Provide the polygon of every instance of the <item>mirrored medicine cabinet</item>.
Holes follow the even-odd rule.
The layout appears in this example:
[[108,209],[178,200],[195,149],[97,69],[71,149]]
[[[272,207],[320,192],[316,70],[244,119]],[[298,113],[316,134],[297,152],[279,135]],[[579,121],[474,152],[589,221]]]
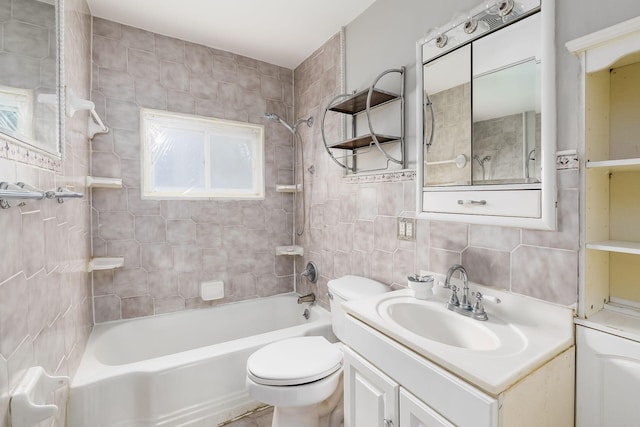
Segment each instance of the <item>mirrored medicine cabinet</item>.
[[472,11],[461,21],[444,25],[447,31],[433,30],[417,44],[418,109],[421,113],[418,122],[417,202],[419,216],[433,219],[550,230],[556,228],[555,121],[554,5],[552,0],[498,1],[483,4]]
[[41,151],[55,158],[62,158],[60,139],[61,130],[60,115],[61,62],[62,0],[5,0],[0,6],[0,24],[3,36],[3,42],[0,49],[0,131],[3,139]]

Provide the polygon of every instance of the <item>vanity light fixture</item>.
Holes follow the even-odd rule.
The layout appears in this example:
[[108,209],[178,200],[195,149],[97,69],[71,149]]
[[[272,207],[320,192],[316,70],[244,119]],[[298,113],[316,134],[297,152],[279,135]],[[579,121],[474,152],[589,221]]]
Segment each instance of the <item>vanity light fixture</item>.
[[435,42],[436,46],[439,48],[444,48],[447,44],[448,40],[448,36],[445,34],[440,34],[436,37]]
[[463,27],[465,33],[470,34],[471,34],[476,31],[476,30],[478,26],[478,22],[475,18],[471,18],[464,22]]
[[500,0],[496,3],[498,15],[502,17],[504,17],[510,14],[513,10],[515,6],[515,4],[514,0]]

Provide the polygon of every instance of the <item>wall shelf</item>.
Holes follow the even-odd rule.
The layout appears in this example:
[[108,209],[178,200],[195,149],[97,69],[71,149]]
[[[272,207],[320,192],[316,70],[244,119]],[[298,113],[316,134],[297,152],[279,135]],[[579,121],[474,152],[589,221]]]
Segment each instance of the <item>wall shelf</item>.
[[110,270],[123,267],[124,265],[124,257],[92,257],[88,264],[87,270],[88,272],[106,270]]
[[122,188],[122,179],[116,178],[99,177],[87,176],[85,180],[87,187],[94,188],[118,188],[116,189]]
[[302,188],[301,184],[277,184],[276,187],[276,192],[291,193],[301,192]]
[[276,247],[276,255],[281,256],[279,255],[298,256],[303,256],[304,254],[304,248],[300,246],[295,245],[292,245],[288,246],[280,246]]
[[615,160],[595,161],[588,161],[586,164],[587,169],[599,169],[614,172],[640,171],[640,158],[634,158],[630,159]]
[[612,240],[606,240],[608,241],[603,241],[591,243],[587,243],[586,246],[587,249],[597,250],[610,252],[623,253],[629,254],[640,255],[640,243],[636,242],[631,242]]
[[[321,132],[326,151],[334,162],[344,169],[353,173],[387,170],[391,164],[396,164],[403,168],[405,167],[404,144],[404,115],[405,67],[386,70],[376,77],[370,87],[353,94],[342,94],[335,97],[326,106],[321,123]],[[374,131],[371,117],[373,109],[395,102],[399,102],[399,120],[400,136],[394,136],[379,134]],[[338,113],[351,116],[351,139],[329,142],[325,132],[325,122],[328,112]],[[400,93],[395,93],[380,89],[376,87],[381,79],[388,74],[397,73],[400,79]],[[373,157],[374,163],[362,167],[358,165],[357,157],[372,152],[378,152],[379,157]],[[368,133],[362,133],[362,129],[358,129],[357,122],[360,115],[365,116],[368,129]],[[399,144],[399,150],[395,149]]]

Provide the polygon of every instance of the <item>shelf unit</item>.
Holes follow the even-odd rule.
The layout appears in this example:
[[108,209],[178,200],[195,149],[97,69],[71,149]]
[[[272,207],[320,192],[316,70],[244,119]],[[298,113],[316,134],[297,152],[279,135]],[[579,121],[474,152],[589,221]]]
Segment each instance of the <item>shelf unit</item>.
[[110,270],[123,267],[124,265],[124,257],[93,257],[89,262],[87,268],[87,272],[106,270]]
[[287,246],[280,246],[276,247],[276,255],[279,256],[283,255],[288,256],[303,256],[304,254],[304,249],[302,246],[294,245],[291,245]]
[[[353,173],[387,170],[392,163],[405,167],[404,152],[404,107],[405,67],[386,70],[376,77],[370,87],[366,89],[353,94],[342,94],[335,97],[328,103],[321,121],[321,132],[326,151],[335,163],[346,170]],[[372,110],[394,102],[400,102],[400,128],[399,135],[391,135],[378,133],[373,129]],[[325,130],[325,123],[328,112],[343,114],[351,117],[351,138],[335,142],[328,142]],[[382,155],[386,166],[378,168],[360,168],[357,163],[357,156],[369,152],[375,148]],[[400,78],[400,91],[396,93],[380,89],[376,87],[384,76],[397,72]],[[358,134],[358,116],[366,116],[368,133]],[[393,155],[390,150],[399,144],[399,154]],[[339,152],[333,150],[345,150]]]
[[[583,227],[581,238],[579,309],[580,324],[587,324],[608,334],[613,330],[624,333],[625,325],[640,324],[640,119],[640,57],[640,18],[636,18],[567,43],[567,48],[580,57],[584,73],[581,80],[584,114],[581,118],[584,123],[584,166],[581,170],[581,215]],[[636,317],[636,321],[627,320]],[[632,330],[638,326],[629,326]]]

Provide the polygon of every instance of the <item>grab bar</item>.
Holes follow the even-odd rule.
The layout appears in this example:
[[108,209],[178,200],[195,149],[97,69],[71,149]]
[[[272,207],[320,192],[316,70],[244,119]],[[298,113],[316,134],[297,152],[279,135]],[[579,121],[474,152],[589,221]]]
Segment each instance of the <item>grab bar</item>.
[[57,199],[58,203],[63,203],[65,198],[81,198],[85,196],[82,193],[74,192],[62,187],[57,188],[57,190],[44,191],[38,190],[28,185],[21,183],[12,184],[5,182],[0,182],[0,209],[7,209],[13,206],[8,200],[23,200],[16,206],[22,206],[26,205],[26,200]]

